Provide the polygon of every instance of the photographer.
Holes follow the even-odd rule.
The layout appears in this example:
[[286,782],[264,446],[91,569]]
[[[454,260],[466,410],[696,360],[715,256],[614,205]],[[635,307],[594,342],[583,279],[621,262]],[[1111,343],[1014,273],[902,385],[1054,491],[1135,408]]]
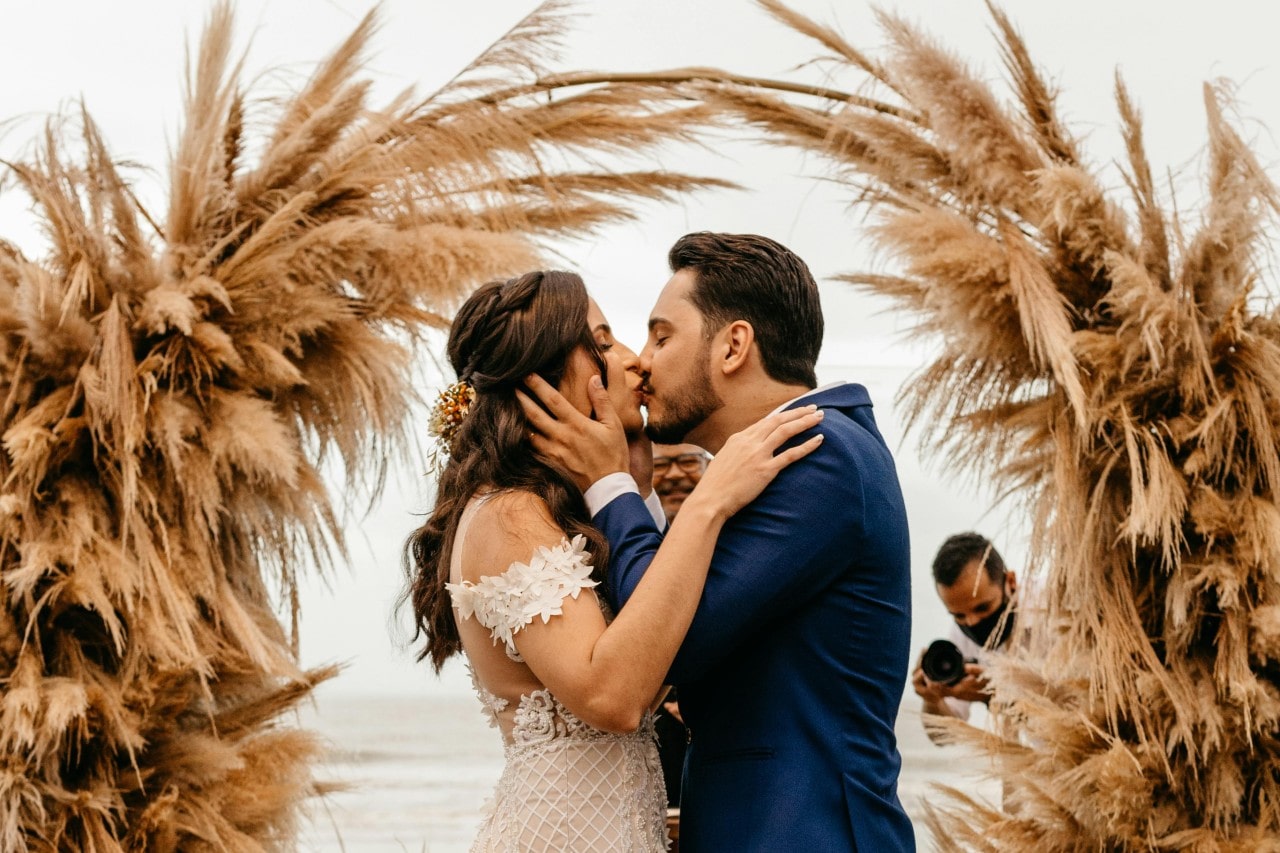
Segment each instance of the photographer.
[[988,703],[990,694],[984,675],[983,661],[986,654],[1005,645],[1013,631],[1016,615],[1015,602],[1017,579],[988,539],[975,532],[952,535],[943,543],[933,561],[932,572],[939,597],[955,621],[949,639],[955,648],[949,648],[940,640],[924,651],[912,676],[912,686],[923,701],[923,714],[969,719],[971,702]]

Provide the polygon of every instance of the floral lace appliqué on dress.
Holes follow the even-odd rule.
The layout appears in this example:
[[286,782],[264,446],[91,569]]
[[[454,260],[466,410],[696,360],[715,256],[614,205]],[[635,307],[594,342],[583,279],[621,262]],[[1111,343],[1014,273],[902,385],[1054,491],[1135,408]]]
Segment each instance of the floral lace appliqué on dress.
[[502,641],[511,660],[521,661],[512,636],[539,616],[545,625],[553,615],[561,615],[565,597],[577,598],[582,589],[595,587],[598,583],[590,578],[591,568],[583,536],[579,535],[554,548],[540,547],[528,564],[514,563],[500,575],[482,577],[478,583],[445,584],[460,619],[473,618],[490,630],[494,643]]
[[[472,849],[473,853],[555,851],[651,853],[668,849],[665,822],[666,797],[654,739],[652,716],[646,714],[638,731],[625,734],[603,732],[583,723],[545,688],[519,696],[509,740],[504,738],[506,763]],[[459,620],[472,618],[489,630],[494,643],[502,642],[510,660],[520,661],[513,637],[539,617],[545,623],[562,614],[563,601],[595,586],[583,537],[578,536],[553,548],[540,547],[528,563],[514,563],[501,575],[447,585]],[[473,685],[493,724],[508,705],[473,675]]]

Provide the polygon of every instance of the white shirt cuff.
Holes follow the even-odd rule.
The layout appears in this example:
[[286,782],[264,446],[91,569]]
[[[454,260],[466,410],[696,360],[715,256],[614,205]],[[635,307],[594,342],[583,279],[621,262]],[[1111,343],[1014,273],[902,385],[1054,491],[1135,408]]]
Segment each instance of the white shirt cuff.
[[616,498],[627,492],[640,494],[634,479],[628,472],[615,472],[604,477],[592,484],[583,495],[589,513],[592,518]]
[[660,497],[654,489],[645,500],[645,505],[654,521],[659,532],[665,531],[667,526],[667,521]]

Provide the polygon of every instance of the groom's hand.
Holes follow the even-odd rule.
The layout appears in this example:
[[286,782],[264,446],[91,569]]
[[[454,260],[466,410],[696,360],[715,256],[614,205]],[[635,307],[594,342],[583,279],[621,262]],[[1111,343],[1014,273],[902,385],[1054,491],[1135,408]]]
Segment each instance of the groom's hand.
[[553,387],[539,376],[531,375],[525,381],[526,389],[542,403],[541,407],[524,392],[517,390],[517,397],[531,427],[530,440],[534,451],[553,465],[565,471],[583,492],[599,479],[612,473],[629,471],[629,451],[624,431],[605,388],[597,375],[588,382],[588,393],[596,418],[592,419],[578,411]]

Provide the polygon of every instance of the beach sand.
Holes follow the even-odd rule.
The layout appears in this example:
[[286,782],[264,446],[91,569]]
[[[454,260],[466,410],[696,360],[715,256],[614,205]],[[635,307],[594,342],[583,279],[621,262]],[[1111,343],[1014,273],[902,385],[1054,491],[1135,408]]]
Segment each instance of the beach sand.
[[[313,805],[311,823],[303,832],[299,849],[327,853],[392,853],[465,853],[473,837],[482,807],[501,771],[502,754],[498,733],[487,726],[475,697],[459,695],[421,696],[367,696],[321,693],[314,706],[303,713],[302,725],[320,733],[333,745],[329,760],[316,770],[320,779],[350,786]],[[896,728],[904,764],[898,792],[915,825],[920,850],[933,849],[920,805],[933,783],[951,784],[993,800],[999,797],[999,785],[963,771],[984,766],[983,759],[970,758],[957,747],[936,747],[922,733],[916,697],[908,691]]]

